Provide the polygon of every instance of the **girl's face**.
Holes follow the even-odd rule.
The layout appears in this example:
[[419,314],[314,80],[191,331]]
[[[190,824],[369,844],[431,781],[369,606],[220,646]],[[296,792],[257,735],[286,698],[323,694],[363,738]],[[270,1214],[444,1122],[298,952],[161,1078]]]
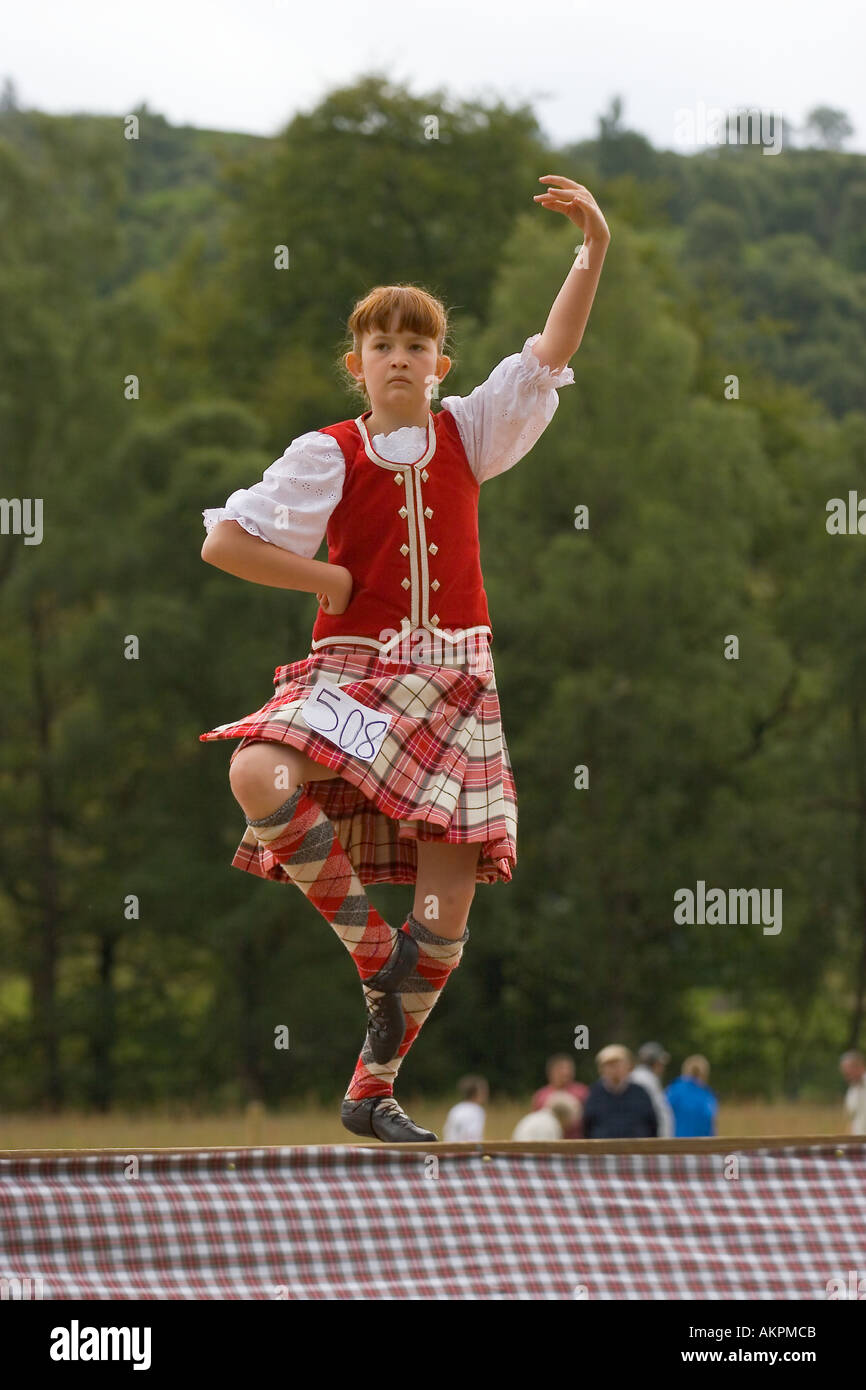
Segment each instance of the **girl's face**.
[[435,339],[403,330],[388,332],[377,329],[364,334],[360,359],[356,353],[347,354],[346,364],[356,379],[362,379],[374,409],[415,414],[429,404],[435,381],[442,380],[450,368],[450,358],[439,355]]

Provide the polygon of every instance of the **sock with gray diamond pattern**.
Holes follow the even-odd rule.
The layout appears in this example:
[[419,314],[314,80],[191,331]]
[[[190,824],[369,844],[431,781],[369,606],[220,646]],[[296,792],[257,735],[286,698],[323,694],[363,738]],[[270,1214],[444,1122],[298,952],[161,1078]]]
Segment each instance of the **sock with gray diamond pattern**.
[[398,933],[380,915],[369,900],[352,863],[337,835],[333,825],[318,803],[301,785],[276,812],[259,820],[247,820],[259,843],[263,868],[272,870],[277,863],[333,928],[351,955],[362,981],[374,975],[390,958]]

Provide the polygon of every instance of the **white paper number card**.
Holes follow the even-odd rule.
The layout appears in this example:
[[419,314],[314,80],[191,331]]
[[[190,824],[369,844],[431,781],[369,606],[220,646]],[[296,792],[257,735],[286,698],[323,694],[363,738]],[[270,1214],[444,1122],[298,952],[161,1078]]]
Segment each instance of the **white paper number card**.
[[310,694],[301,709],[302,716],[309,727],[344,751],[371,763],[380,750],[383,739],[394,717],[380,710],[370,709],[349,695],[337,685],[323,678]]

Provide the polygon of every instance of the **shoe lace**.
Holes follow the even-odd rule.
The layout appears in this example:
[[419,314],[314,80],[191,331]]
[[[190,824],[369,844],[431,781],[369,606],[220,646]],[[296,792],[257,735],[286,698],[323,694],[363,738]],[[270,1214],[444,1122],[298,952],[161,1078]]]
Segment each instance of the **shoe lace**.
[[376,1109],[381,1113],[387,1113],[396,1121],[401,1124],[408,1125],[412,1123],[408,1116],[399,1104],[394,1098],[384,1098]]
[[372,1031],[379,1033],[384,1032],[387,1025],[383,1010],[384,1002],[386,997],[385,993],[374,994],[370,991],[365,990],[366,1003]]

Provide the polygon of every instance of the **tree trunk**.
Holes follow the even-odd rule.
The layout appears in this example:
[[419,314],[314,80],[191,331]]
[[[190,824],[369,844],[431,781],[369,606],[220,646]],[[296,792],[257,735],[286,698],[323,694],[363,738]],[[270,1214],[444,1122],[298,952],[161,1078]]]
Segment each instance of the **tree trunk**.
[[110,1112],[114,1097],[114,1077],[113,1054],[115,1039],[116,1015],[113,977],[117,939],[114,933],[105,933],[100,940],[99,977],[99,990],[91,1040],[92,1079],[90,1089],[92,1106],[101,1113]]
[[38,786],[37,809],[37,836],[39,875],[40,920],[37,929],[36,956],[31,973],[35,1041],[42,1054],[44,1103],[50,1111],[59,1112],[63,1102],[63,1086],[60,1065],[56,993],[61,915],[59,900],[59,877],[55,834],[57,815],[52,759],[52,727],[54,711],[44,670],[44,623],[37,599],[28,609]]
[[244,1104],[252,1101],[265,1102],[265,1091],[261,1061],[263,1047],[273,1044],[273,1037],[269,1040],[258,1035],[256,1031],[255,1022],[258,1018],[259,986],[259,966],[255,944],[252,940],[243,940],[239,947],[240,965],[239,976],[240,998],[240,1069]]
[[858,793],[854,836],[855,876],[858,893],[858,914],[861,925],[862,937],[854,990],[854,999],[849,1032],[848,1048],[858,1048],[862,1026],[866,991],[866,769],[863,755],[861,731],[861,710],[855,703],[851,710],[855,775]]

